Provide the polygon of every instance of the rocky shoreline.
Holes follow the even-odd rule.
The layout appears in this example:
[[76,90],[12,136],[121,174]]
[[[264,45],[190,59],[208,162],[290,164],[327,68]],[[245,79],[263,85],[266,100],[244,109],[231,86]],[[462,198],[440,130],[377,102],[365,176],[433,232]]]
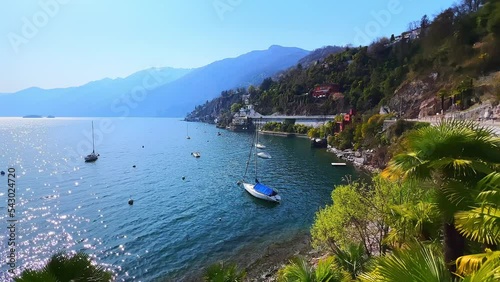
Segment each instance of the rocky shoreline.
[[372,156],[373,150],[354,151],[350,149],[344,150],[340,150],[329,145],[328,146],[327,151],[336,155],[340,159],[347,161],[353,164],[354,166],[371,173],[376,173],[380,172],[380,169],[374,166],[367,164],[367,160]]
[[245,281],[250,282],[273,282],[277,281],[279,270],[289,263],[290,259],[297,256],[305,257],[308,261],[321,256],[322,254],[312,248],[311,243],[311,237],[309,233],[298,234],[289,240],[271,245],[267,250],[265,254],[245,267],[247,274]]

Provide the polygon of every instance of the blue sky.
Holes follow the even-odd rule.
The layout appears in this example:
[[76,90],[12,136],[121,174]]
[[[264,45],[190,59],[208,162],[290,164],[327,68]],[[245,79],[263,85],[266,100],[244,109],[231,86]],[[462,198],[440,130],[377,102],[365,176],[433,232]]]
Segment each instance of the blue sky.
[[263,50],[272,45],[293,46],[311,50],[327,45],[343,45],[351,43],[368,43],[375,38],[400,33],[407,29],[409,23],[420,19],[424,14],[435,15],[455,2],[451,0],[427,1],[405,0],[352,0],[348,1],[318,0],[148,0],[141,1],[111,0],[57,0],[21,1],[9,0],[0,2],[0,92],[12,92],[33,86],[48,88],[75,86],[107,77],[123,77],[145,68],[163,66],[190,68],[199,67],[224,58],[235,57],[253,50]]

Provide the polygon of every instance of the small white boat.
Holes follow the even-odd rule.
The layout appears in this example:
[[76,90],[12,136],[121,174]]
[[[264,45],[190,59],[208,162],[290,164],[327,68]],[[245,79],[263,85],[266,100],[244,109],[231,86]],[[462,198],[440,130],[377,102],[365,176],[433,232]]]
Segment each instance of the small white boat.
[[202,155],[198,152],[192,152],[191,155],[196,158],[200,158],[201,156]]
[[260,183],[252,184],[243,182],[242,184],[244,188],[248,193],[257,198],[273,202],[280,202],[281,198],[276,191]]
[[346,166],[346,163],[331,163],[332,166]]
[[270,154],[266,152],[261,152],[257,153],[257,156],[264,159],[270,159],[272,158]]
[[259,149],[265,149],[266,147],[266,146],[260,143],[256,143],[258,144],[255,144],[255,147]]

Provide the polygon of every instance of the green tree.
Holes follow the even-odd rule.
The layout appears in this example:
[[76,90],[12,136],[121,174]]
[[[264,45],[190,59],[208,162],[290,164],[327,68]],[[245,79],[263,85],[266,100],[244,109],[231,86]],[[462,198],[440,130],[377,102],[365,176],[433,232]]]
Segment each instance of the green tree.
[[401,185],[385,180],[379,177],[374,177],[370,186],[356,182],[346,185],[337,185],[332,193],[333,204],[325,207],[316,214],[314,223],[311,229],[312,243],[315,248],[327,248],[334,253],[338,253],[342,250],[349,250],[353,244],[361,244],[368,256],[384,253],[387,249],[384,241],[389,231],[389,223],[393,221],[392,215],[392,206],[411,200],[418,201],[419,197],[418,193],[410,193],[410,185]]
[[[436,126],[422,128],[409,135],[407,139],[408,152],[397,155],[390,162],[388,167],[382,174],[389,178],[397,179],[401,177],[405,179],[416,179],[431,187],[435,193],[437,207],[443,218],[442,232],[444,237],[444,256],[447,263],[453,262],[464,254],[465,244],[465,239],[455,227],[453,215],[458,211],[467,209],[474,202],[470,196],[474,186],[482,177],[494,171],[494,167],[500,163],[500,140],[491,130],[479,127],[473,122],[451,120],[442,122]],[[449,270],[454,271],[453,265]]]
[[234,113],[238,112],[243,106],[241,105],[243,104],[237,103],[233,103],[231,106],[231,112]]
[[104,269],[103,267],[93,265],[88,255],[84,253],[78,253],[72,256],[68,256],[63,253],[59,253],[51,257],[51,258],[44,268],[39,270],[24,270],[20,277],[15,278],[14,281],[19,282],[33,282],[37,281],[44,282],[76,282],[80,281],[82,282],[86,281],[105,282],[112,280],[112,274]]

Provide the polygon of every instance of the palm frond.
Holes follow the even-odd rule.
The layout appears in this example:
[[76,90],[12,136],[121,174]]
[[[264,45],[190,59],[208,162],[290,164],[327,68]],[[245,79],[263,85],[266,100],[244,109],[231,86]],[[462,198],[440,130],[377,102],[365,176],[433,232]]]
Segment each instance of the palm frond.
[[420,244],[405,250],[397,251],[390,255],[384,256],[376,259],[374,269],[370,272],[359,275],[361,281],[370,282],[396,282],[403,281],[426,282],[440,282],[451,281],[451,276],[440,252],[430,246],[425,246]]
[[484,203],[488,203],[495,204],[500,203],[500,172],[493,172],[485,176],[477,185],[477,189],[482,192],[478,195],[477,200]]
[[360,244],[351,244],[345,249],[338,249],[335,253],[335,260],[341,268],[349,273],[352,279],[354,279],[364,270],[369,259],[366,254],[365,248]]
[[500,244],[500,209],[485,206],[477,208],[467,211],[457,212],[455,216],[455,226],[460,233],[469,239],[477,242],[491,244]]
[[500,268],[500,251],[492,251],[487,248],[485,253],[475,254],[459,257],[456,261],[457,270],[457,274],[461,276],[469,276],[473,275],[477,272],[484,266],[486,265],[486,262],[490,262]]
[[389,179],[399,178],[398,177],[404,178],[415,179],[429,179],[431,176],[431,172],[428,167],[428,162],[420,159],[416,153],[410,152],[411,153],[402,154],[395,156],[389,163],[388,167],[384,171],[382,176]]
[[79,252],[72,256],[66,254],[61,252],[53,255],[47,264],[43,269],[34,271],[31,270],[23,272],[19,279],[26,279],[24,280],[15,280],[18,281],[39,281],[37,277],[42,277],[40,281],[78,281],[101,282],[112,281],[112,274],[100,266],[93,265],[92,262],[87,254]]
[[319,261],[315,271],[315,281],[318,282],[329,282],[342,281],[345,277],[345,276],[338,266],[335,263],[335,261],[333,257],[329,257],[327,258]]
[[300,257],[295,258],[291,259],[289,264],[279,271],[278,277],[278,281],[283,282],[314,282],[315,280],[313,269],[310,267],[305,259]]
[[24,271],[23,271],[20,277],[14,278],[14,282],[58,282],[58,280],[50,272],[41,270],[26,270]]
[[475,190],[482,191],[476,197],[476,202],[475,207],[469,210],[457,212],[455,215],[455,223],[456,227],[465,237],[478,242],[490,244],[500,244],[500,172],[493,172],[482,179],[477,185]]
[[[408,203],[391,207],[392,217],[395,222],[393,227],[384,241],[394,243],[401,242],[410,238],[426,237],[433,234],[429,234],[434,228],[440,225],[441,221],[441,216],[437,205],[434,203],[420,201],[416,203]],[[403,235],[398,233],[405,233]],[[424,237],[424,233],[426,233]]]
[[462,181],[458,181],[454,179],[449,179],[446,183],[440,190],[442,194],[449,202],[453,207],[454,211],[466,209],[471,206],[476,202],[474,200],[480,192],[475,189],[471,189],[469,185]]
[[204,281],[209,282],[239,282],[243,281],[247,274],[243,271],[240,271],[236,265],[229,263],[220,262],[215,264],[211,265],[204,271],[204,275],[203,277]]
[[500,281],[500,260],[496,259],[497,260],[488,260],[475,272],[468,276],[464,278],[461,282],[493,282]]

